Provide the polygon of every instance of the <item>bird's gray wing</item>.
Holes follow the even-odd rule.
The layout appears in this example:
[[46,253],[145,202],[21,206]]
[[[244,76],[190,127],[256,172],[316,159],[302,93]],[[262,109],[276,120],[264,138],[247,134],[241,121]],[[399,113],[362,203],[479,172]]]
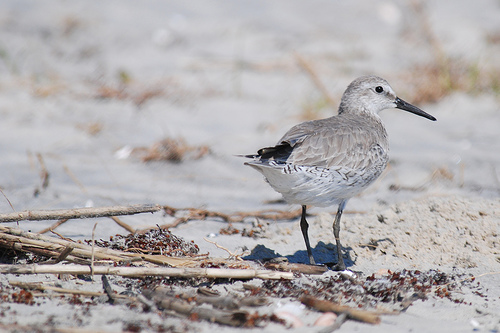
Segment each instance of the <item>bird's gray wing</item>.
[[343,167],[355,170],[369,168],[373,165],[383,163],[387,160],[387,148],[384,143],[386,140],[379,135],[386,132],[381,133],[354,122],[338,122],[334,117],[327,120],[315,121],[303,123],[296,126],[291,129],[282,137],[277,146],[287,144],[292,148],[286,162],[298,165],[323,167],[327,168],[338,167]]

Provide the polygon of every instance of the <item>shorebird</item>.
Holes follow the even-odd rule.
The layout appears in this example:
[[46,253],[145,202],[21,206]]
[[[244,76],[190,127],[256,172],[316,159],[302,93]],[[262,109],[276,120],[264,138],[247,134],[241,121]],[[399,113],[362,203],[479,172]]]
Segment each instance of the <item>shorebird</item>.
[[387,81],[377,76],[362,76],[351,82],[342,96],[337,115],[324,119],[303,122],[293,127],[279,140],[275,146],[262,148],[254,155],[243,155],[254,160],[244,163],[262,173],[272,188],[281,194],[288,203],[302,205],[300,225],[305,243],[310,264],[315,265],[308,236],[308,223],[306,219],[306,206],[324,206],[339,205],[333,224],[333,231],[336,243],[337,261],[334,270],[345,270],[339,233],[341,216],[348,200],[363,191],[379,177],[387,165],[389,148],[386,130],[378,113],[384,109],[397,108],[436,121],[435,117],[397,97],[395,93]]

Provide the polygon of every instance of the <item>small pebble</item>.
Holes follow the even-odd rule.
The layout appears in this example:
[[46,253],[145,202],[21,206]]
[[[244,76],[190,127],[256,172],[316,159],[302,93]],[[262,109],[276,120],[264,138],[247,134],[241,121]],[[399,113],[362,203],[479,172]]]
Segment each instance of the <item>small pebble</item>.
[[319,326],[323,327],[330,326],[334,324],[337,317],[337,316],[335,313],[331,312],[327,312],[323,314],[314,322],[314,326]]
[[390,274],[388,269],[380,269],[374,274],[378,276],[383,276],[388,275]]
[[287,325],[288,326],[292,328],[298,328],[304,326],[303,322],[297,316],[290,312],[286,311],[276,311],[274,314],[279,318],[285,321]]

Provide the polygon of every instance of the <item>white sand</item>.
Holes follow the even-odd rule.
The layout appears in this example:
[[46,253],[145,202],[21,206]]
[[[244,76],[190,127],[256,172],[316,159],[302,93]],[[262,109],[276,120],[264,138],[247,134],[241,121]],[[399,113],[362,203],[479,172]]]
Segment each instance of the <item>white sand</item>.
[[[336,102],[351,79],[367,73],[386,77],[400,97],[412,103],[417,89],[415,77],[431,86],[438,79],[426,77],[414,66],[437,63],[431,47],[422,34],[423,24],[406,2],[257,1],[166,1],[7,1],[0,3],[0,186],[16,211],[157,202],[177,207],[200,207],[227,212],[293,208],[286,205],[264,203],[279,198],[254,170],[243,166],[236,154],[246,154],[273,143],[291,126],[304,119],[309,108],[316,119],[336,112],[325,104],[324,97],[294,57],[296,52],[310,63]],[[500,200],[500,114],[497,91],[490,85],[481,90],[490,73],[498,74],[500,11],[497,1],[428,2],[426,17],[445,54],[459,62],[465,78],[480,73],[473,92],[456,91],[436,102],[417,105],[439,119],[436,123],[399,111],[382,112],[391,141],[391,167],[375,185],[348,204],[347,210],[361,213],[344,215],[341,238],[353,261],[351,269],[369,275],[382,269],[457,270],[477,276],[486,298],[464,289],[467,305],[436,298],[415,302],[404,315],[384,318],[382,324],[375,327],[348,321],[339,332],[445,332],[498,331],[500,327],[500,274],[482,275],[500,271]],[[52,314],[56,327],[77,326],[76,317],[86,318],[80,327],[92,330],[118,331],[131,317],[183,327],[180,320],[139,313],[119,306],[91,307],[90,315],[75,315],[81,308],[47,302],[37,307],[2,303],[0,323],[44,324]],[[199,244],[202,252],[221,257],[227,254],[202,240],[206,235],[234,252],[260,245],[297,261],[306,256],[297,221],[268,223],[264,238],[218,235],[222,221],[190,222],[171,231]],[[148,146],[166,137],[183,137],[190,145],[208,145],[212,152],[203,158],[179,163],[142,163],[135,158],[118,159],[115,153],[124,147]],[[310,236],[315,253],[324,262],[332,261],[331,215],[333,208],[312,210]],[[95,220],[70,221],[56,230],[73,239],[89,239]],[[123,219],[137,228],[170,222],[170,218],[147,214]],[[101,238],[125,232],[108,219],[98,219],[97,234]],[[41,153],[50,176],[48,187],[35,197],[33,191],[41,186],[37,153]],[[37,231],[53,222],[21,222],[21,229]],[[232,331],[215,325],[190,323],[192,329]],[[1,276],[4,285],[9,279],[43,281],[54,278]],[[302,314],[304,322],[312,323],[318,315],[308,310]],[[152,92],[158,95],[137,106],[137,100]],[[6,200],[0,200],[1,212],[13,211]],[[264,331],[284,331],[283,325],[271,324]],[[375,251],[363,246],[373,240],[379,242]],[[252,227],[250,219],[236,228]],[[89,128],[97,125],[101,130],[94,135]],[[100,281],[89,286],[100,291]],[[101,98],[103,91],[114,98]]]

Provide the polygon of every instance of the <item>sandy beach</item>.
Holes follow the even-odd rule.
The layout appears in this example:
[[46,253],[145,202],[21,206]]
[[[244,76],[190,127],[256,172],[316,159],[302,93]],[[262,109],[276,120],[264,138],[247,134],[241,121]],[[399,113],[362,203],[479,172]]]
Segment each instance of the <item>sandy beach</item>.
[[[390,138],[390,161],[387,170],[369,189],[349,201],[342,222],[341,234],[347,266],[367,287],[370,277],[413,276],[421,283],[437,282],[424,297],[420,295],[399,315],[384,315],[377,326],[348,319],[337,332],[500,332],[500,162],[500,4],[496,1],[297,1],[166,1],[6,1],[0,3],[0,163],[1,213],[139,204],[155,204],[233,214],[270,210],[293,212],[301,207],[286,204],[255,170],[243,165],[245,160],[237,155],[254,153],[261,147],[273,145],[293,124],[334,115],[345,87],[357,76],[372,74],[386,78],[399,96],[438,118],[436,123],[399,110],[384,110],[381,115]],[[1,274],[2,302],[0,306],[0,329],[7,332],[118,332],[122,331],[211,332],[255,331],[264,332],[319,332],[322,327],[314,325],[322,313],[302,305],[294,293],[324,285],[326,298],[335,299],[334,285],[344,277],[330,270],[322,275],[297,274],[291,282],[215,280],[203,285],[223,295],[247,298],[246,282],[270,299],[267,305],[245,310],[266,317],[259,328],[238,328],[120,304],[108,304],[106,297],[79,297],[82,304],[52,293],[36,291],[32,305],[14,301],[11,295],[22,290],[9,282],[36,282],[68,288],[102,292],[101,278],[60,280],[55,274],[22,275]],[[172,234],[197,245],[208,258],[228,258],[228,251],[250,262],[283,256],[291,263],[306,263],[307,257],[298,218],[264,219],[249,215],[239,222],[228,223],[217,216],[188,221],[169,229]],[[331,228],[336,207],[309,209],[309,234],[315,258],[324,265],[335,261],[335,242]],[[127,231],[108,218],[70,220],[55,229],[58,235],[80,242],[94,238],[104,240]],[[119,218],[136,230],[172,223],[180,216],[158,213],[123,216]],[[359,308],[402,310],[405,296],[385,303],[365,293],[348,303]],[[125,277],[109,277],[114,291],[140,295],[141,289]],[[50,226],[56,221],[25,221],[1,224],[36,233]],[[182,282],[168,286],[175,292],[196,292],[196,283]],[[287,318],[280,322],[267,318],[278,313]],[[12,254],[4,253],[2,263],[11,262]],[[436,280],[442,273],[447,283]],[[238,232],[227,233],[229,226]]]

